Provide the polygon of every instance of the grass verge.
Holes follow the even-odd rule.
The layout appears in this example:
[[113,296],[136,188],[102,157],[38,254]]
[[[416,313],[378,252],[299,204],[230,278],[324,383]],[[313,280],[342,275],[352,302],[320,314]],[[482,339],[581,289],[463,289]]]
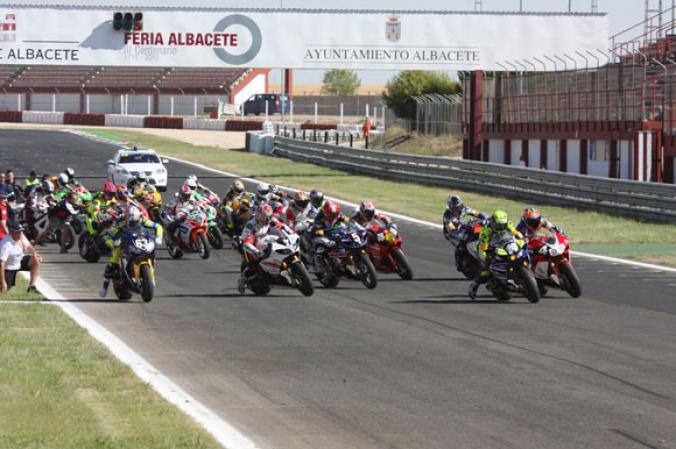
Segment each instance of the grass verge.
[[[394,127],[389,129],[383,134],[374,137],[374,148],[402,153],[430,156],[455,157],[460,157],[462,154],[462,141],[454,136],[433,136],[414,133],[410,134],[400,128]],[[393,145],[389,142],[397,142],[398,138],[407,138],[403,142]]]
[[[197,449],[220,448],[217,442],[192,420],[166,401],[133,374],[130,369],[112,356],[105,347],[97,342],[55,305],[27,304],[0,304],[0,441],[0,448],[45,449],[83,449],[87,448],[108,449],[124,448],[145,449]],[[18,287],[0,296],[0,300],[36,299]]]
[[17,275],[16,280],[16,285],[7,292],[3,293],[0,293],[0,301],[41,301],[44,299],[40,294],[36,293],[27,293],[28,282],[22,275]]
[[[623,257],[641,257],[643,261],[658,260],[653,247],[657,242],[662,251],[676,254],[676,226],[672,224],[649,223],[592,211],[530,203],[500,197],[498,192],[493,196],[455,189],[449,189],[412,183],[393,181],[358,175],[274,157],[253,154],[236,149],[228,150],[207,146],[198,146],[132,131],[92,130],[92,134],[155,149],[163,154],[203,164],[215,168],[276,183],[309,190],[316,187],[332,196],[349,201],[358,202],[367,198],[383,209],[439,223],[447,200],[449,193],[459,194],[467,205],[489,212],[500,207],[516,221],[526,206],[537,207],[551,220],[561,226],[571,238],[573,249],[592,252],[588,248],[595,248],[598,254],[615,255],[612,250],[619,244],[629,245]],[[676,261],[660,256],[660,260],[676,266]]]

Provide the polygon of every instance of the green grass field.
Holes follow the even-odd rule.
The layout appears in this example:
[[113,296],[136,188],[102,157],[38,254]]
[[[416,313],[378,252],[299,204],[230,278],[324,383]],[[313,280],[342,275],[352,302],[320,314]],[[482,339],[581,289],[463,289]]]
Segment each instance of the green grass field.
[[448,195],[452,193],[460,195],[466,204],[489,213],[497,208],[503,208],[515,222],[526,206],[538,207],[549,219],[561,226],[571,238],[573,248],[582,251],[592,247],[598,254],[617,255],[614,250],[616,244],[624,244],[627,251],[621,255],[647,261],[653,260],[676,266],[676,226],[672,224],[649,223],[588,210],[580,210],[514,200],[499,196],[499,192],[492,196],[471,192],[349,174],[344,172],[279,158],[254,154],[237,149],[228,150],[206,146],[196,146],[173,140],[132,131],[102,130],[89,131],[96,135],[155,149],[163,154],[199,163],[248,177],[255,177],[270,182],[309,190],[318,187],[331,196],[354,202],[370,198],[379,208],[435,222],[440,222]]
[[[462,141],[454,136],[432,136],[413,133],[409,135],[406,131],[400,128],[395,127],[388,130],[383,134],[375,136],[370,144],[371,148],[381,149],[385,151],[392,151],[396,152],[429,156],[458,157],[462,156]],[[386,143],[398,137],[407,136],[410,138],[400,144],[393,147],[386,145]]]
[[0,449],[162,449],[196,449],[219,448],[219,444],[189,417],[167,402],[132,373],[130,369],[115,358],[54,304],[2,304],[8,300],[41,300],[40,295],[26,295],[26,282],[22,279],[23,284],[0,296]]
[[28,281],[24,279],[22,275],[18,275],[16,281],[16,285],[7,292],[3,293],[0,293],[0,301],[42,301],[43,297],[37,293],[27,293]]

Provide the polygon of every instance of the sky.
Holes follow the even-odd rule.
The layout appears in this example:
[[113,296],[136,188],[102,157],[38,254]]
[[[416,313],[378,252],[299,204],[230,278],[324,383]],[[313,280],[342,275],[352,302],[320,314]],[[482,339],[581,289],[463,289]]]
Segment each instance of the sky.
[[[415,0],[415,4],[410,0],[341,0],[338,7],[334,2],[320,0],[248,0],[247,5],[253,7],[312,8],[369,9],[425,9],[474,10],[474,0]],[[609,25],[611,34],[617,33],[643,20],[645,0],[598,0],[598,11],[608,13]],[[518,11],[521,1],[524,11],[568,11],[569,0],[482,0],[483,11]],[[383,84],[399,72],[393,71],[358,71],[362,84]],[[317,84],[321,83],[324,71],[316,70],[294,70],[294,84]],[[590,12],[592,0],[570,0],[572,12]],[[281,70],[274,70],[269,78],[272,83],[279,83]],[[671,6],[670,0],[663,0],[664,6]],[[650,0],[655,6],[658,0]],[[236,1],[226,2],[224,4],[237,3]]]

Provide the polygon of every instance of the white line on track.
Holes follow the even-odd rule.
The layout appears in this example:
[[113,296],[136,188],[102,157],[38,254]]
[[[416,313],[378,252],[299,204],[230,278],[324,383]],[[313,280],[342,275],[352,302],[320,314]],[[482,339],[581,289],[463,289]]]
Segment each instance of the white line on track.
[[[676,273],[676,268],[667,267],[659,265],[640,262],[630,260],[575,251],[571,251],[572,255],[589,259],[594,262],[602,261],[614,264],[628,265],[637,268],[645,268],[663,272]],[[252,178],[242,177],[233,173],[227,172],[209,167],[201,164],[165,155],[163,157],[204,170],[230,177],[242,179],[254,183],[261,182],[261,180]],[[441,224],[418,219],[404,215],[387,211],[382,211],[385,215],[401,220],[435,229],[443,229]],[[355,208],[359,206],[351,202],[331,197],[326,197],[337,201],[343,205]],[[294,192],[300,190],[294,188],[282,186],[285,189]]]
[[[224,447],[228,449],[258,449],[257,445],[201,403],[195,399],[168,378],[161,373],[141,356],[116,336],[67,300],[44,280],[39,280],[36,284],[37,289],[48,299],[55,301],[58,306],[79,325],[88,331],[90,335],[108,348],[114,356],[130,367],[137,376],[152,387],[163,397],[191,417],[203,427]],[[21,273],[27,278],[27,273]]]

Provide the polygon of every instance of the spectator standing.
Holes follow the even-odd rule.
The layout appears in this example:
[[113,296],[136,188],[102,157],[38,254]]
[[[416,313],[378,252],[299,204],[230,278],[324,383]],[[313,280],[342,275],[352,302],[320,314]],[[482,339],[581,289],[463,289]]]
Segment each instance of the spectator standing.
[[15,284],[16,280],[16,276],[19,271],[30,271],[30,278],[28,292],[33,292],[37,291],[35,285],[38,278],[42,259],[23,233],[24,228],[19,222],[13,222],[10,226],[10,233],[0,240],[0,293],[5,292],[12,288]]
[[9,207],[8,202],[9,192],[4,185],[0,184],[0,239],[4,238],[9,232],[8,230],[9,216]]

